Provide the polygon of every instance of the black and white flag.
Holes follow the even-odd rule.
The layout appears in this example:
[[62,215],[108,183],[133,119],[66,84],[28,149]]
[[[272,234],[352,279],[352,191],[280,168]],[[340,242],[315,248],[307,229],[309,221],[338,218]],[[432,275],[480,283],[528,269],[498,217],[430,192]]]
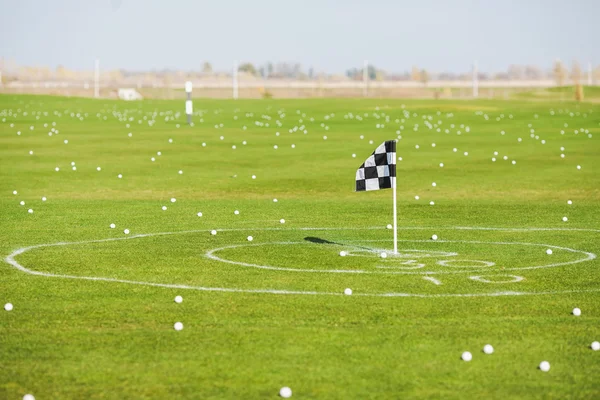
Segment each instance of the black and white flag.
[[392,188],[392,177],[396,178],[396,140],[391,140],[383,142],[360,167],[356,173],[356,191],[367,191],[384,189],[388,188]]

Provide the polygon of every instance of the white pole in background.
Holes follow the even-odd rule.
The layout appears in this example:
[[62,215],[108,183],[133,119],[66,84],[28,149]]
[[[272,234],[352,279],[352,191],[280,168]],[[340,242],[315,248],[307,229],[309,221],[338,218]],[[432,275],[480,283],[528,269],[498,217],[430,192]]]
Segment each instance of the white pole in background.
[[238,62],[234,60],[234,62],[232,74],[233,97],[233,99],[238,99]]
[[99,97],[99,59],[96,59],[95,62],[94,84],[94,97],[97,98]]
[[187,121],[188,125],[191,125],[192,121],[191,121],[193,110],[193,106],[191,98],[192,88],[192,82],[188,80],[185,84],[185,90],[187,95],[187,99],[185,105],[185,109],[187,117]]
[[477,61],[474,61],[473,66],[473,77],[472,75],[473,83],[473,97],[476,98],[478,97],[478,70]]
[[365,98],[368,94],[368,81],[369,77],[368,72],[368,60],[364,60],[363,75],[363,84],[364,82],[363,91],[363,95]]
[[393,195],[393,227],[394,233],[393,231],[394,237],[394,254],[398,254],[397,237],[397,200],[396,177],[392,177]]
[[588,62],[588,86],[591,86],[592,84],[592,63],[590,62]]

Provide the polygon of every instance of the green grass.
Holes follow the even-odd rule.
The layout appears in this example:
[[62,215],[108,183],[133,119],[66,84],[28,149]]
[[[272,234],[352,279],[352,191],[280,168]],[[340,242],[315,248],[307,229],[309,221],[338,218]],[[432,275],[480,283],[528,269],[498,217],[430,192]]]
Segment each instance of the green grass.
[[[0,313],[0,399],[18,399],[30,392],[38,399],[163,398],[276,398],[280,387],[290,385],[297,399],[466,398],[600,398],[600,353],[589,349],[590,342],[600,339],[600,259],[572,263],[600,250],[600,106],[591,103],[510,101],[323,100],[195,101],[195,127],[186,127],[184,114],[166,122],[164,112],[183,112],[183,101],[146,101],[137,103],[26,96],[0,96],[0,143],[0,249],[4,257],[22,247],[60,243],[64,245],[34,248],[14,258],[25,268],[50,274],[106,278],[147,283],[185,285],[185,289],[96,280],[70,279],[27,274],[4,262],[0,268],[0,303],[14,303],[14,311]],[[399,128],[398,197],[399,246],[405,256],[379,259],[378,252],[392,249],[391,191],[353,193],[355,170],[382,141],[396,138]],[[552,363],[548,374],[536,369],[543,359]],[[470,279],[478,275],[489,281],[511,281],[522,277],[520,282],[488,283]],[[496,348],[492,356],[480,352],[487,342]],[[461,352],[472,351],[473,362],[461,362]],[[583,309],[581,318],[569,315],[574,306]],[[424,280],[423,270],[443,284]],[[185,323],[183,332],[172,329],[176,321]],[[429,253],[429,257],[415,257],[411,249]],[[54,121],[60,134],[47,135]],[[303,124],[308,133],[288,131]],[[199,288],[235,289],[239,292],[206,290]],[[353,296],[341,295],[346,287],[354,290]],[[563,264],[547,268],[523,269],[549,264]],[[183,295],[183,304],[172,302],[176,295]],[[229,263],[206,257],[211,252]],[[297,294],[275,294],[268,291],[293,291]],[[427,128],[423,116],[438,127]],[[344,249],[352,253],[345,258],[338,255]],[[147,125],[155,112],[155,125]],[[333,243],[316,243],[308,237]],[[248,264],[282,269],[255,268]]]

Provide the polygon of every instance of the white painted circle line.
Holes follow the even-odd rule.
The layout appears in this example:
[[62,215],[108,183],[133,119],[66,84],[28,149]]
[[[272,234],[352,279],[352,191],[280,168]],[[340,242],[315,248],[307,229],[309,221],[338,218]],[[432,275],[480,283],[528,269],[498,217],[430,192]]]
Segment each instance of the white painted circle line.
[[[504,275],[500,274],[498,275],[490,275],[474,276],[470,276],[469,279],[480,282],[487,283],[515,283],[523,281],[524,279],[523,277],[515,275]],[[484,278],[484,276],[505,277],[509,277],[512,279],[508,280],[504,280],[500,281],[496,280],[491,280]]]
[[[208,287],[157,283],[117,279],[115,278],[78,276],[49,273],[27,269],[16,261],[15,257],[31,250],[44,247],[108,242],[122,240],[130,240],[147,237],[169,235],[206,232],[206,229],[174,232],[163,232],[133,235],[128,237],[111,238],[74,242],[61,242],[35,245],[21,248],[14,251],[4,258],[6,263],[25,273],[38,276],[69,279],[109,282],[148,286],[152,287],[171,288],[204,291],[265,294],[329,295],[339,296],[344,294],[336,292],[299,291],[271,289],[247,289]],[[354,296],[381,297],[407,297],[430,298],[457,297],[485,297],[562,294],[571,293],[581,293],[600,292],[600,288],[595,289],[531,292],[506,291],[487,293],[462,294],[458,293],[434,294],[402,293],[355,293]],[[498,228],[476,227],[449,227],[443,228],[437,227],[438,230],[486,230],[509,231],[577,231],[600,232],[600,229],[556,228]],[[368,230],[385,229],[385,227],[371,227],[367,228],[257,228],[252,230],[256,231],[275,230],[325,231],[330,230]],[[576,252],[583,252],[588,258],[568,263],[570,264],[596,259],[596,254],[556,246],[544,245],[544,246]],[[427,227],[398,227],[402,230],[429,230],[435,228]],[[246,231],[250,229],[224,229],[219,231]]]

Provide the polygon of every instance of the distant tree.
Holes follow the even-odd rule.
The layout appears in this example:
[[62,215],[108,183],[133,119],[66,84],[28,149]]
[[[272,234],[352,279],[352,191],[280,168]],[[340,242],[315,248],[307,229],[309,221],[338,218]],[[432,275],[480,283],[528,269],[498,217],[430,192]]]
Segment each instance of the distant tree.
[[553,71],[553,75],[557,86],[563,86],[566,78],[567,76],[567,71],[561,61],[557,59],[554,64]]
[[510,65],[508,69],[508,73],[509,79],[513,80],[517,80],[522,79],[525,77],[525,69],[523,66],[519,65]]
[[308,77],[309,79],[313,79],[314,77],[314,71],[313,67],[310,67],[308,71]]
[[543,78],[543,72],[540,68],[536,66],[529,65],[525,67],[524,75],[525,74],[526,79],[537,80]]
[[574,61],[572,65],[571,74],[571,78],[575,84],[579,84],[583,75],[582,72],[581,67],[577,61]]
[[251,75],[255,76],[257,75],[257,71],[255,67],[252,63],[244,63],[240,65],[239,64],[238,71],[245,72]]
[[207,62],[204,62],[203,65],[202,69],[202,73],[206,74],[210,74],[214,71],[213,70],[211,63]]
[[420,81],[425,85],[426,85],[430,78],[428,72],[424,69],[423,68],[420,72]]
[[273,75],[274,69],[273,65],[270,61],[269,63],[268,61],[266,69],[267,75],[268,76],[269,76]]

